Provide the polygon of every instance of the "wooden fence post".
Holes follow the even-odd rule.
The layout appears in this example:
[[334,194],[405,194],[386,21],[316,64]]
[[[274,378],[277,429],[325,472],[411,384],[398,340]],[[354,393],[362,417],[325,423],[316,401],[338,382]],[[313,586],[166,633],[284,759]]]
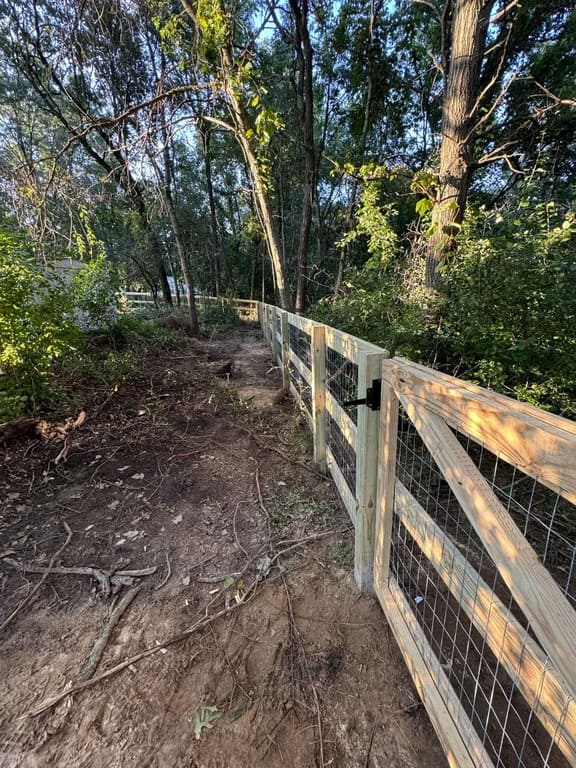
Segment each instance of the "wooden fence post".
[[314,325],[311,329],[311,358],[312,368],[311,372],[312,388],[312,412],[314,447],[314,459],[322,472],[326,472],[326,414],[325,391],[325,334],[323,325]]
[[[354,564],[355,580],[360,592],[367,593],[374,593],[374,550],[375,528],[375,511],[377,499],[378,443],[380,413],[362,405],[358,409],[356,459],[356,494],[355,555]],[[381,378],[381,368],[382,354],[362,352],[358,362],[358,397],[364,397],[373,381]]]
[[288,314],[286,311],[281,311],[281,325],[282,347],[282,363],[283,385],[284,389],[289,390],[290,382],[289,364],[290,358],[289,333]]
[[399,401],[392,387],[383,380],[380,417],[381,421],[379,441],[380,446],[379,455],[378,480],[375,534],[375,585],[377,590],[388,588],[392,528],[395,499],[396,471],[396,461],[399,413]]

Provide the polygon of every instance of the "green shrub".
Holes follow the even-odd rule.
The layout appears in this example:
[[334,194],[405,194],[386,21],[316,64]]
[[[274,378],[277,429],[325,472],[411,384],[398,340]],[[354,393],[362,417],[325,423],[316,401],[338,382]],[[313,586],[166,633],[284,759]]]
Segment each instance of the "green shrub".
[[110,329],[116,321],[119,303],[119,295],[120,283],[118,273],[102,253],[95,258],[83,264],[79,270],[73,276],[70,287],[75,308],[80,311],[79,320],[83,325],[93,328]]
[[207,329],[221,331],[236,327],[241,323],[238,312],[230,300],[223,299],[203,302],[200,306],[199,311],[199,319],[202,326]]
[[564,213],[551,203],[527,203],[520,201],[513,210],[494,212],[483,210],[469,211],[461,231],[457,253],[443,268],[445,302],[437,328],[427,328],[418,281],[398,256],[390,258],[391,239],[381,238],[383,254],[374,253],[362,268],[349,271],[346,282],[347,295],[336,300],[326,299],[311,309],[309,316],[388,348],[390,352],[416,361],[440,366],[445,371],[567,416],[576,415],[576,260],[574,253],[576,218],[573,212]]
[[71,353],[81,345],[81,335],[73,321],[73,307],[68,294],[61,284],[41,273],[34,261],[29,245],[19,232],[4,223],[0,229],[0,419],[7,419],[17,417],[34,407],[40,397],[55,359]]

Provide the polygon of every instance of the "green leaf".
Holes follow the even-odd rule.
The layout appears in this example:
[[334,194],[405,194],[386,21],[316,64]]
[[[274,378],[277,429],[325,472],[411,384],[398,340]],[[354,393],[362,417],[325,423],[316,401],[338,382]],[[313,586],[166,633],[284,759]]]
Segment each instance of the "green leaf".
[[433,202],[428,198],[425,197],[418,200],[415,207],[417,214],[422,217],[424,216],[433,209]]

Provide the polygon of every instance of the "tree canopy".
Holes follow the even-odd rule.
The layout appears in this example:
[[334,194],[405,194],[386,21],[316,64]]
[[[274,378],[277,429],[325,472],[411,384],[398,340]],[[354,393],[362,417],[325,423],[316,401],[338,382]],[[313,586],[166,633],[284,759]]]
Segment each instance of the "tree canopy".
[[[270,0],[265,4],[242,0],[31,0],[25,4],[0,0],[0,141],[0,235],[7,244],[26,242],[26,264],[45,265],[68,256],[85,262],[104,261],[124,287],[146,288],[171,305],[187,294],[191,325],[197,328],[194,296],[199,292],[262,298],[298,312],[308,312],[402,353],[571,415],[576,397],[572,349],[575,342],[574,265],[576,150],[576,3],[572,0],[341,0]],[[2,282],[23,273],[21,247],[3,250]]]

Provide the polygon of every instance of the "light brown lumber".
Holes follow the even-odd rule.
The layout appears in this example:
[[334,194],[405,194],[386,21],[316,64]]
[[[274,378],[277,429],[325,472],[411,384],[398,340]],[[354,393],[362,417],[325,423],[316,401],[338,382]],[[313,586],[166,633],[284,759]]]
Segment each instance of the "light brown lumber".
[[390,360],[383,363],[383,376],[385,381],[412,401],[442,417],[449,424],[469,436],[495,454],[572,502],[576,504],[576,425],[566,419],[552,415],[497,394],[405,361]]
[[396,512],[410,535],[441,577],[444,583],[472,621],[488,645],[570,764],[576,765],[576,701],[571,695],[565,682],[549,664],[545,654],[460,552],[451,539],[442,531],[400,481],[396,483]]
[[[495,768],[488,755],[439,662],[432,669],[423,656],[433,657],[434,654],[408,602],[397,584],[392,580],[388,586],[377,585],[377,594],[420,697],[424,704],[451,768]],[[468,738],[468,744],[464,740],[464,735]]]
[[[356,494],[355,552],[354,567],[356,585],[362,593],[374,593],[374,564],[375,516],[377,497],[377,486],[380,413],[365,406],[358,408],[356,436]],[[367,394],[367,389],[372,386],[372,381],[380,378],[381,361],[386,353],[368,353],[361,351],[358,361],[358,392],[361,396]]]
[[350,489],[346,480],[329,446],[326,450],[327,468],[331,475],[340,496],[349,514],[351,521],[355,526],[356,520],[356,501],[354,495]]
[[387,585],[390,569],[390,553],[394,507],[396,472],[397,442],[399,403],[392,387],[384,383],[382,387],[381,409],[380,414],[381,418],[379,442],[378,490],[377,495],[378,503],[376,512],[375,555],[375,578],[380,580],[383,585]]
[[312,373],[311,377],[312,391],[312,407],[314,454],[314,461],[322,472],[326,472],[326,395],[325,372],[325,355],[324,326],[316,325],[311,328]]
[[574,661],[574,639],[576,635],[576,613],[548,571],[540,562],[536,554],[457,439],[441,417],[414,403],[404,393],[398,393],[403,406],[451,488],[457,500],[469,519],[519,606],[528,620],[540,643],[564,678],[572,694],[576,696],[576,667]]
[[289,332],[288,316],[286,311],[280,311],[281,323],[282,347],[282,365],[283,387],[285,389],[289,389],[290,383],[289,363],[290,359]]
[[439,384],[453,387],[461,392],[476,396],[487,396],[492,404],[496,404],[519,415],[533,419],[557,429],[561,429],[576,436],[576,422],[549,412],[519,400],[441,372],[437,370],[423,366],[403,358],[394,358],[397,363],[417,375],[421,375]]
[[340,405],[328,389],[325,395],[326,411],[338,425],[346,441],[356,450],[358,437],[358,428],[349,415]]

